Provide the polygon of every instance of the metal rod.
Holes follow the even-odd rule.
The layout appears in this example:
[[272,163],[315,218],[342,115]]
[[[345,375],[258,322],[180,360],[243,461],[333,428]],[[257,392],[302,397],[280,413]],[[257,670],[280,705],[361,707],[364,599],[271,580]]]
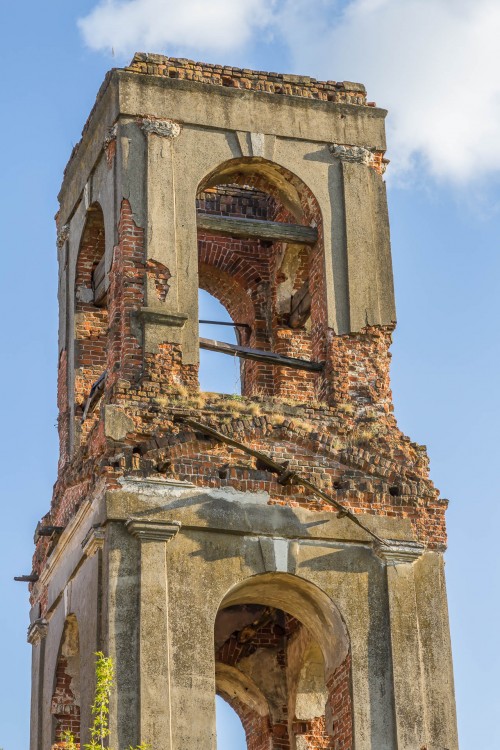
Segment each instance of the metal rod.
[[287,465],[278,463],[268,456],[247,446],[240,442],[226,436],[215,429],[191,419],[183,417],[178,417],[179,421],[183,422],[191,427],[195,430],[203,433],[219,441],[237,448],[259,460],[274,472],[277,473],[288,482],[292,481],[303,486],[323,499],[339,511],[339,517],[345,516],[373,538],[381,545],[388,546],[386,542],[362,523],[357,516],[336,500],[327,494],[311,482],[303,477],[297,472],[289,471]]
[[228,322],[222,321],[202,320],[198,320],[199,324],[207,324],[225,326],[241,328],[244,328],[251,331],[251,326],[247,324]]
[[256,361],[273,364],[277,366],[287,367],[304,370],[319,372],[323,370],[324,364],[319,362],[313,362],[306,360],[284,356],[276,353],[227,343],[200,337],[199,342],[200,348],[207,350]]

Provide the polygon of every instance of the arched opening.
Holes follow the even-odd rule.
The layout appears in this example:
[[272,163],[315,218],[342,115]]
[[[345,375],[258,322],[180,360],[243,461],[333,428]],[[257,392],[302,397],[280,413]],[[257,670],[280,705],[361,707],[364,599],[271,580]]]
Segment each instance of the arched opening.
[[216,697],[216,722],[217,750],[243,750],[246,746],[246,738],[244,729],[241,720],[236,712],[225,699],[218,695]]
[[197,196],[198,243],[200,287],[214,295],[230,313],[232,320],[238,324],[238,351],[228,345],[222,327],[217,339],[209,344],[201,338],[200,346],[242,357],[241,375],[243,396],[278,396],[300,401],[315,397],[321,390],[319,366],[326,356],[326,299],[321,215],[315,198],[305,185],[288,171],[262,159],[234,159],[220,167],[201,183]]
[[70,615],[66,620],[64,628],[55,672],[53,693],[51,703],[51,713],[53,721],[52,744],[53,749],[66,747],[63,737],[63,732],[71,732],[78,748],[80,747],[80,655],[79,634],[77,621],[75,615]]
[[102,393],[107,361],[108,322],[107,291],[107,279],[105,271],[105,237],[103,212],[99,204],[94,204],[89,208],[76,265],[75,282],[75,365],[74,392],[76,428],[84,440],[95,420],[94,411],[99,397]]
[[[200,349],[199,381],[201,390],[208,392],[234,394],[241,394],[241,362],[236,358],[231,358],[214,351]],[[216,340],[220,335],[221,327],[208,321],[217,321],[224,324],[223,328],[225,340],[231,344],[238,344],[241,339],[237,334],[238,328],[234,328],[231,324],[234,323],[226,309],[217,298],[203,289],[199,289],[199,298],[200,337]]]
[[326,594],[308,582],[290,575],[277,573],[256,576],[235,587],[223,600],[215,622],[216,691],[236,710],[245,731],[247,748],[253,750],[323,750],[352,750],[352,717],[350,644],[347,631],[338,611]]

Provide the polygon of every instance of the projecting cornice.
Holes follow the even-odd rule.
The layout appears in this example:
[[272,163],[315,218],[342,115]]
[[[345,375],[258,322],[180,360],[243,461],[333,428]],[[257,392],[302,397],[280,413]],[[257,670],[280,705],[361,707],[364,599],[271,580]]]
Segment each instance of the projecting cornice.
[[142,541],[161,541],[168,542],[177,535],[181,527],[181,523],[176,521],[168,522],[158,522],[139,520],[131,518],[126,523],[127,530],[134,536]]

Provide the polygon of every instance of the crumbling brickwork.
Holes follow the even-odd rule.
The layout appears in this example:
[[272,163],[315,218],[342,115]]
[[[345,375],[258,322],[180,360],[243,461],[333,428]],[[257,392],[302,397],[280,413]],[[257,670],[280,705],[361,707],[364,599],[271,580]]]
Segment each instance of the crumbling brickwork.
[[76,619],[71,615],[66,620],[59,651],[54,681],[54,689],[51,700],[52,732],[53,749],[66,747],[63,737],[64,732],[71,732],[78,748],[80,747],[80,737],[81,723],[79,672],[80,674],[79,634]]
[[[311,284],[316,305],[317,345],[311,332],[275,327],[270,339],[265,310],[272,271],[269,267],[270,251],[260,243],[200,235],[200,285],[220,299],[236,322],[249,323],[252,333],[248,345],[312,359],[320,346],[325,354],[325,376],[257,363],[245,363],[243,380],[245,397],[235,400],[198,394],[197,367],[183,364],[181,347],[163,343],[156,354],[143,354],[134,316],[144,303],[145,274],[155,275],[155,266],[145,267],[143,231],[135,225],[128,202],[124,201],[108,291],[109,334],[106,361],[99,348],[86,387],[106,368],[108,372],[105,397],[87,427],[88,439],[57,482],[51,518],[59,523],[69,518],[98,481],[93,468],[98,459],[111,487],[122,470],[130,471],[133,446],[141,446],[132,466],[140,473],[168,465],[168,475],[212,487],[230,485],[245,490],[268,490],[271,503],[294,504],[325,510],[325,503],[306,494],[300,487],[278,485],[275,477],[240,456],[220,445],[196,441],[172,421],[175,412],[191,413],[256,448],[269,451],[304,471],[352,510],[410,519],[420,540],[440,550],[445,544],[444,515],[447,505],[428,480],[428,462],[424,448],[413,443],[400,433],[394,420],[389,375],[392,327],[367,327],[362,333],[339,336],[329,330],[325,336],[320,265],[311,262]],[[101,413],[105,403],[118,403],[132,418],[136,426],[124,442],[121,470],[111,464],[118,446],[105,439]],[[60,361],[60,404],[65,400],[65,353]],[[252,211],[263,213],[267,203],[259,194]],[[244,211],[243,206],[234,207],[234,194],[227,203],[233,213]],[[162,267],[158,285],[167,274]],[[297,286],[305,274],[300,270]],[[110,463],[102,460],[108,452]]]
[[131,72],[198,82],[211,85],[245,89],[273,94],[302,97],[332,102],[366,105],[366,94],[363,86],[349,82],[319,81],[311,77],[260,71],[196,62],[185,59],[173,58],[152,54],[137,53],[127,70]]
[[[102,213],[99,207],[93,207],[88,216],[76,266],[75,291],[75,384],[74,388],[75,414],[78,426],[82,417],[86,399],[93,384],[106,368],[108,340],[108,310],[106,304],[94,305],[94,294],[92,274],[98,263],[104,257],[104,223]],[[90,428],[93,420],[89,420],[82,428],[84,435]]]
[[[351,750],[353,741],[352,711],[351,676],[351,657],[349,653],[343,662],[335,671],[327,683],[328,697],[328,711],[331,717],[332,727],[332,750]],[[323,736],[323,742],[327,741],[328,733],[322,722],[318,720],[307,731],[319,739]],[[319,748],[324,747],[320,743]]]
[[75,701],[75,697],[72,687],[73,678],[68,671],[68,662],[64,657],[60,657],[57,668],[56,677],[56,684],[51,706],[51,712],[54,718],[55,726],[54,734],[56,741],[52,748],[62,748],[66,747],[66,743],[62,741],[63,732],[72,732],[78,748],[80,744],[80,708]]
[[[37,528],[30,586],[31,605],[29,638],[34,647],[33,750],[59,742],[61,730],[70,729],[85,744],[93,678],[92,654],[101,649],[115,659],[117,694],[110,703],[110,745],[128,747],[143,741],[154,747],[194,750],[214,743],[213,689],[229,701],[243,721],[249,750],[353,750],[359,741],[396,750],[400,737],[411,737],[407,746],[457,748],[442,554],[446,545],[446,503],[430,479],[426,449],[401,433],[393,411],[389,364],[395,314],[385,190],[385,112],[367,103],[364,86],[203,64],[138,53],[128,68],[109,72],[65,174],[58,213],[61,309],[58,385],[60,460],[51,506]],[[201,288],[218,299],[236,324],[241,358],[241,394],[203,393],[199,385],[196,292]],[[77,623],[83,638],[66,640],[65,621]],[[49,704],[55,721],[49,737],[47,714]]]

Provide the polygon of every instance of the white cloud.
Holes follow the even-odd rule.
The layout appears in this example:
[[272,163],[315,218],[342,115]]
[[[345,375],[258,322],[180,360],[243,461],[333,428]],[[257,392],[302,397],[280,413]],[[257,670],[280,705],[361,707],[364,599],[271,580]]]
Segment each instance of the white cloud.
[[[311,5],[303,0],[286,0],[281,8],[281,27],[292,51],[295,67],[311,71],[321,77],[362,81],[367,87],[370,98],[389,110],[389,154],[397,171],[402,172],[423,163],[435,176],[458,183],[500,170],[500,6],[497,0],[352,0],[339,11],[339,3],[332,0],[317,0],[316,6],[322,10],[321,19],[309,11]],[[304,20],[308,40],[304,44]]]
[[129,55],[137,50],[153,52],[160,52],[169,47],[182,48],[225,54],[248,44],[256,30],[270,23],[272,0],[186,0],[101,0],[93,11],[78,22],[87,45],[93,49],[107,51],[113,48],[117,55]]
[[93,12],[79,22],[86,41],[94,49],[115,49],[116,53],[128,54],[136,49],[160,52],[172,46],[222,55],[257,41],[263,30],[270,33],[287,49],[294,71],[328,79],[361,81],[366,84],[370,97],[389,110],[389,155],[393,162],[393,171],[412,174],[417,165],[424,165],[436,177],[459,183],[500,171],[500,3],[496,0],[209,0],[126,0],[101,0]]

